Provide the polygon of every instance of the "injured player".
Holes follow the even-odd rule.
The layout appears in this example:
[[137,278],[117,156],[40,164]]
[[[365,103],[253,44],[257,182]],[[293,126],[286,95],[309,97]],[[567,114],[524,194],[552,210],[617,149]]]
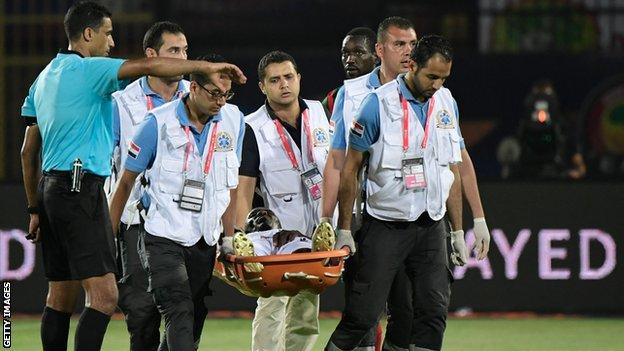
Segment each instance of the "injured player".
[[335,237],[333,229],[330,224],[325,223],[320,224],[322,230],[316,230],[315,235],[311,238],[298,231],[288,230],[282,229],[279,220],[273,212],[267,208],[256,208],[251,210],[246,219],[244,232],[239,231],[234,235],[233,242],[234,250],[238,256],[255,256],[278,255],[316,251],[328,251],[333,250],[335,242]]

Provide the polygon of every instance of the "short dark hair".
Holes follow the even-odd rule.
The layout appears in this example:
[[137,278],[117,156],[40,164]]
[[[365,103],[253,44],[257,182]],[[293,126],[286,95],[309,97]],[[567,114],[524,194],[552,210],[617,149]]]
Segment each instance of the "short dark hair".
[[392,16],[387,18],[386,18],[379,24],[377,32],[377,42],[384,42],[387,32],[390,27],[396,27],[403,30],[414,29],[413,23],[409,20],[405,18],[397,16]]
[[259,62],[257,71],[260,82],[265,78],[267,66],[273,63],[280,63],[288,61],[292,63],[294,67],[296,72],[298,72],[297,65],[293,57],[289,54],[282,51],[276,50],[277,51],[272,51],[263,56]]
[[[205,61],[214,63],[218,63],[227,62],[225,58],[221,55],[216,53],[208,53],[210,54],[203,55],[196,58],[195,60],[200,61]],[[191,73],[190,76],[190,81],[194,81],[200,85],[204,86],[206,84],[211,83],[211,78],[203,74],[197,73]]]
[[102,24],[103,18],[112,18],[112,13],[105,7],[93,1],[81,1],[71,6],[68,10],[64,18],[64,27],[68,40],[77,40],[86,28],[93,28],[94,30],[98,30]]
[[364,37],[366,40],[368,49],[369,49],[371,53],[374,53],[375,51],[376,33],[375,35],[374,31],[367,27],[356,27],[352,29],[345,35],[348,36],[357,36]]
[[147,30],[144,36],[143,43],[143,48],[144,52],[147,48],[151,48],[157,51],[160,49],[164,42],[162,37],[164,33],[179,34],[185,34],[181,26],[175,23],[167,21],[161,21],[154,24]]
[[453,59],[453,50],[449,41],[443,37],[438,35],[428,35],[423,37],[422,37],[412,51],[410,57],[417,65],[420,68],[425,67],[428,60],[436,54],[441,55],[447,62],[451,62]]

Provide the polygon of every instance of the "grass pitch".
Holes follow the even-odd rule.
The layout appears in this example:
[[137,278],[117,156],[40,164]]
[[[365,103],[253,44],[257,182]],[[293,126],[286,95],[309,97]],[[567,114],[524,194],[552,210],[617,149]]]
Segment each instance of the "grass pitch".
[[[451,351],[460,350],[496,351],[530,351],[621,350],[624,343],[624,319],[594,318],[540,318],[508,319],[481,318],[477,319],[449,319],[443,350]],[[251,319],[208,319],[205,324],[200,350],[210,350],[229,351],[250,350],[251,326]],[[39,335],[39,320],[32,318],[15,318],[12,322],[12,350],[41,350]],[[104,342],[103,350],[124,351],[129,350],[128,337],[124,321],[114,320],[110,323]],[[321,333],[314,350],[322,350],[338,321],[337,319],[321,319]],[[72,319],[69,350],[73,350],[73,333],[78,319]]]

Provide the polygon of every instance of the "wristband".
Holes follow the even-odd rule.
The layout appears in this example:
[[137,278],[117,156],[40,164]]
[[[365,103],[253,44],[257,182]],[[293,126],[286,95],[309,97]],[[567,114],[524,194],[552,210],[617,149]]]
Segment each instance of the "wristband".
[[27,213],[32,214],[39,214],[39,208],[36,206],[28,206],[27,209]]

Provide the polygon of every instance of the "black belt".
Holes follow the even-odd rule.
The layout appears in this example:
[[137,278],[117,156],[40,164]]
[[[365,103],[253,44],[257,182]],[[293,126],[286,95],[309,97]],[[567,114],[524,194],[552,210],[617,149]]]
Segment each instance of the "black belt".
[[[65,171],[52,170],[48,171],[44,171],[43,174],[45,176],[59,178],[67,179],[67,180],[71,181],[71,171]],[[86,172],[84,173],[83,174],[82,179],[85,180],[89,181],[90,180],[94,181],[103,182],[105,181],[106,177],[87,172]]]

